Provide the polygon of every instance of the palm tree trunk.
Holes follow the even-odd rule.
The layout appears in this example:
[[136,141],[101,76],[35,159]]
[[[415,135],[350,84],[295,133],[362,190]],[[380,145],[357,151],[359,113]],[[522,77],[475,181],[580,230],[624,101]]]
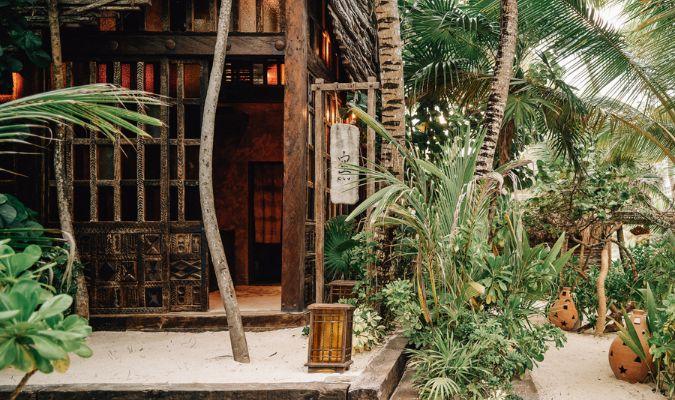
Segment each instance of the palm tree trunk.
[[[405,139],[405,116],[403,64],[402,53],[403,44],[401,39],[398,3],[396,0],[375,0],[375,12],[377,21],[378,43],[382,104],[382,114],[381,121],[383,125],[398,142],[403,143]],[[403,159],[390,143],[383,143],[381,151],[381,163],[386,168],[400,177],[403,172]]]
[[219,231],[214,201],[212,173],[212,165],[215,119],[226,54],[226,47],[229,30],[232,0],[222,0],[220,8],[214,57],[205,100],[201,136],[199,174],[200,201],[204,228],[219,289],[226,313],[230,338],[234,360],[239,362],[246,363],[250,362],[246,339],[234,289],[233,284]]
[[476,175],[481,176],[492,170],[494,159],[495,151],[503,119],[505,106],[507,101],[510,82],[513,72],[513,65],[516,49],[517,35],[518,9],[517,0],[501,0],[500,25],[500,38],[496,58],[494,74],[491,85],[490,93],[487,104],[485,122],[486,134],[478,155],[476,165]]
[[[54,146],[54,171],[56,184],[58,211],[61,229],[63,233],[63,238],[69,243],[72,260],[76,262],[80,260],[74,236],[70,203],[66,189],[68,185],[65,171],[63,142],[65,135],[66,126],[59,124],[56,130],[57,139]],[[65,81],[62,59],[58,5],[58,0],[48,0],[48,13],[54,81],[54,87],[59,90],[65,87]],[[84,273],[80,272],[76,277],[77,292],[76,299],[76,313],[82,317],[89,319],[89,298]]]

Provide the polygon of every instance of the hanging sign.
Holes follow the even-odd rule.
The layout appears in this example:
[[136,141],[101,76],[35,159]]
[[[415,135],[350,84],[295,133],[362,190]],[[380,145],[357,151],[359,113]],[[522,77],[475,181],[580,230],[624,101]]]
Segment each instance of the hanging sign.
[[358,185],[358,173],[344,167],[344,164],[350,164],[358,166],[359,160],[359,145],[360,133],[358,127],[350,124],[336,123],[331,126],[330,135],[330,154],[331,158],[330,183],[330,196],[332,204],[347,204],[352,205],[358,202],[359,198]]

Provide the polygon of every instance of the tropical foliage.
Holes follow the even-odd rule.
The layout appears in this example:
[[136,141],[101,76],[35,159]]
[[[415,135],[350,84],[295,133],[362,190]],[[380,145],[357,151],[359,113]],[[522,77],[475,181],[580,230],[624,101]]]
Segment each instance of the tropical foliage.
[[0,89],[4,94],[12,88],[12,73],[21,71],[27,61],[41,67],[47,66],[50,59],[49,54],[44,50],[41,36],[30,28],[24,16],[18,11],[18,7],[34,6],[39,0],[2,0],[0,4],[0,44]]
[[85,86],[73,87],[41,93],[0,104],[0,151],[4,154],[12,154],[12,146],[20,145],[31,146],[31,140],[39,137],[34,128],[47,128],[52,124],[72,124],[94,132],[98,132],[111,139],[128,135],[141,136],[147,135],[138,125],[161,126],[161,122],[156,118],[126,107],[158,106],[164,103],[161,98],[145,92],[126,89],[106,84],[94,84]]
[[49,284],[48,277],[56,263],[52,262],[46,263],[42,262],[42,251],[37,245],[29,245],[21,252],[16,252],[9,245],[9,240],[0,240],[0,371],[10,366],[26,373],[25,377],[17,388],[16,395],[35,372],[50,373],[54,371],[65,372],[70,364],[70,352],[82,357],[91,357],[92,351],[84,342],[91,332],[91,328],[84,319],[76,315],[67,315],[72,303],[72,297],[66,294],[55,294],[55,288]]
[[[556,153],[572,161],[577,169],[581,168],[578,152],[591,137],[601,137],[613,156],[637,152],[649,154],[653,159],[667,157],[675,161],[675,138],[672,133],[675,121],[671,95],[668,91],[675,79],[672,60],[665,54],[673,54],[673,44],[659,35],[673,30],[668,23],[668,1],[647,2],[629,1],[620,2],[627,23],[617,27],[604,18],[599,7],[605,2],[519,0],[518,42],[514,67],[498,148],[500,165],[512,158],[530,141],[548,139]],[[404,21],[406,80],[409,104],[432,111],[418,116],[418,132],[423,135],[426,125],[434,120],[434,109],[443,109],[447,103],[468,117],[482,118],[494,65],[499,36],[499,2],[495,0],[424,0],[405,2]]]
[[[535,326],[527,318],[543,311],[535,306],[537,301],[550,296],[556,289],[555,283],[563,265],[570,259],[573,248],[561,255],[563,235],[550,250],[544,244],[530,246],[518,207],[502,207],[495,218],[496,230],[494,234],[489,214],[491,200],[498,193],[509,166],[504,166],[487,179],[474,179],[476,153],[481,137],[467,129],[464,136],[445,146],[434,164],[408,146],[396,145],[385,130],[361,111],[353,110],[399,150],[408,168],[406,179],[401,179],[382,169],[354,168],[383,184],[380,189],[354,210],[348,220],[371,208],[368,222],[371,226],[395,227],[398,233],[394,239],[398,249],[406,249],[398,255],[414,260],[407,273],[413,278],[408,285],[395,281],[382,288],[384,303],[394,314],[410,340],[418,347],[412,354],[418,384],[422,398],[441,399],[456,396],[464,398],[482,398],[510,388],[510,380],[541,361],[549,343],[561,345],[561,332],[549,325]],[[399,307],[405,296],[397,295],[397,300],[388,300],[389,295],[407,290],[417,307]]]
[[346,216],[337,216],[327,221],[325,228],[324,252],[325,278],[329,281],[339,279],[347,279],[352,280],[362,278],[368,264],[374,262],[374,255],[376,243],[372,239],[366,232],[361,232],[357,233],[356,227],[353,221],[346,221]]

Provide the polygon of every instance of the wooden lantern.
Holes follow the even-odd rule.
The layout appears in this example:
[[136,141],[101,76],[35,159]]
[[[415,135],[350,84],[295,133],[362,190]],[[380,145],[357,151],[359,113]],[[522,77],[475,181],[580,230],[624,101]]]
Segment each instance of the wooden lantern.
[[357,282],[353,280],[334,280],[328,284],[329,288],[329,303],[337,303],[341,299],[350,299],[356,296],[353,292],[353,290]]
[[345,372],[352,363],[351,357],[352,349],[352,329],[354,306],[346,304],[333,304],[315,303],[307,307],[310,312],[310,330],[308,350],[308,362],[305,364],[310,372]]

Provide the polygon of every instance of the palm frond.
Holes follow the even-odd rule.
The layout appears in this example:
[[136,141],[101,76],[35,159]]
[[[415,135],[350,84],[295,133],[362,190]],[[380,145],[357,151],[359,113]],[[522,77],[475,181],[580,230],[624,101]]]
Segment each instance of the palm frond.
[[140,136],[147,135],[139,125],[162,126],[161,121],[142,112],[145,107],[166,105],[166,101],[161,97],[141,91],[131,90],[107,84],[95,84],[83,86],[66,88],[37,94],[0,104],[0,144],[6,144],[13,140],[23,140],[37,134],[27,132],[25,128],[48,127],[52,124],[70,124],[79,126],[94,132],[98,132],[112,140],[120,137],[125,138],[125,132]]

